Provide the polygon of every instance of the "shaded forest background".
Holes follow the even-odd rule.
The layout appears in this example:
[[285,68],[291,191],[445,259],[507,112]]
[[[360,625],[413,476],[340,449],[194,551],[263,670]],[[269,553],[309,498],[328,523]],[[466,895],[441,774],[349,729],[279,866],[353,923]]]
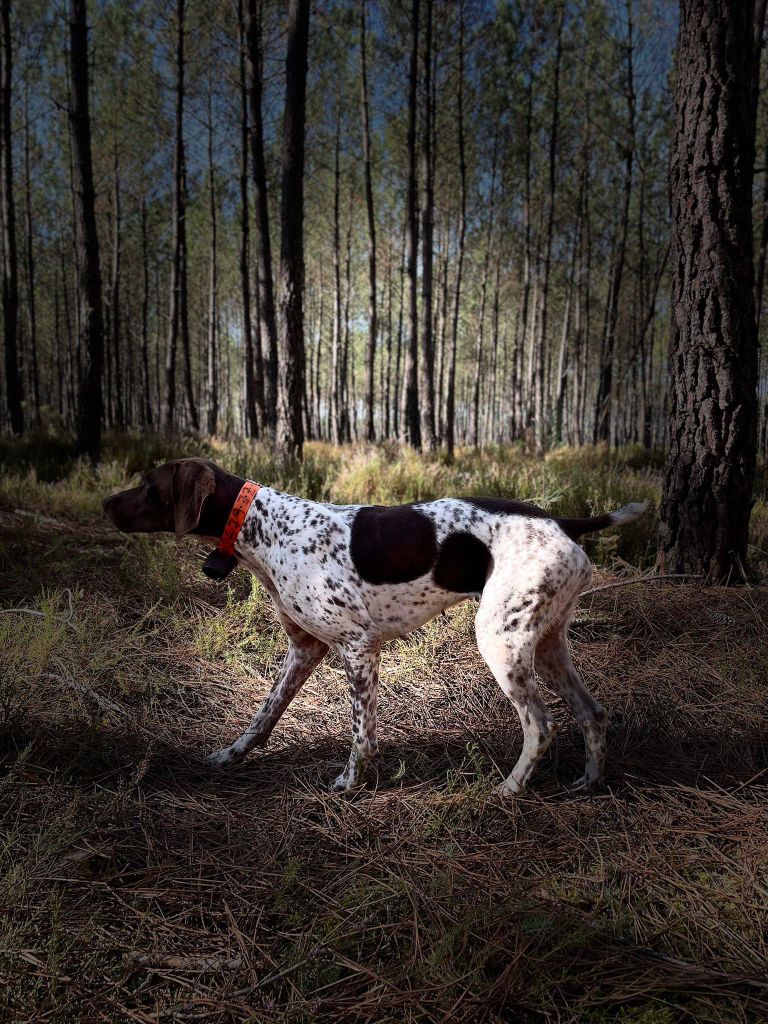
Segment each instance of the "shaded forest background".
[[[453,2],[326,0],[313,6],[309,32],[306,122],[304,256],[304,354],[283,352],[274,310],[280,301],[281,185],[286,67],[286,5],[182,0],[174,5],[111,0],[88,8],[91,130],[104,322],[104,425],[269,437],[282,408],[280,361],[301,361],[304,436],[334,440],[398,438],[426,447],[525,440],[536,447],[601,441],[659,446],[666,442],[670,272],[667,182],[672,112],[671,70],[678,16],[664,0]],[[23,429],[75,426],[81,365],[75,280],[69,14],[64,4],[36,1],[14,5],[8,24],[19,296],[18,352]],[[756,224],[765,222],[762,176],[756,176]],[[758,308],[762,305],[765,232],[757,272]],[[1,426],[10,426],[5,382]],[[766,139],[763,103],[758,134]]]

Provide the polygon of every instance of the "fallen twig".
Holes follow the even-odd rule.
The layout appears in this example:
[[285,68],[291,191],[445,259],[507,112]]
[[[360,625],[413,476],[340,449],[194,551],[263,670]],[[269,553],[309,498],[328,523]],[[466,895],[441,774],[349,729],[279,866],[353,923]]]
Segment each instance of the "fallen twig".
[[580,596],[582,597],[602,591],[640,583],[654,582],[662,580],[673,579],[702,579],[702,574],[663,574],[665,575],[645,576],[629,580],[624,580],[589,589],[583,592]]

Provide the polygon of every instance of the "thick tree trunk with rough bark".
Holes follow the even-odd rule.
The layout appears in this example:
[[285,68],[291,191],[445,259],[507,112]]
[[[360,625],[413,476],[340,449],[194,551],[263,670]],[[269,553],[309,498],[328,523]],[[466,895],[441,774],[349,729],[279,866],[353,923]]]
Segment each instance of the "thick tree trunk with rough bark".
[[681,0],[675,105],[676,117],[670,176],[672,211],[672,334],[670,346],[671,400],[670,439],[661,512],[659,561],[665,572],[699,572],[712,581],[739,580],[744,573],[755,464],[757,415],[757,340],[753,296],[752,186],[755,142],[756,90],[754,68],[759,51],[754,23],[754,0],[732,4],[722,0]]
[[71,91],[69,115],[73,157],[73,179],[79,346],[81,354],[76,447],[78,454],[86,455],[96,462],[101,449],[102,377],[104,342],[101,271],[95,213],[95,196],[91,150],[91,130],[88,93],[88,49],[86,0],[70,0],[70,73]]
[[281,206],[280,303],[280,334],[282,359],[280,370],[278,440],[281,450],[292,458],[302,458],[304,436],[303,421],[305,358],[303,313],[304,267],[303,229],[304,225],[304,166],[307,64],[310,0],[291,0],[289,11],[283,139]]

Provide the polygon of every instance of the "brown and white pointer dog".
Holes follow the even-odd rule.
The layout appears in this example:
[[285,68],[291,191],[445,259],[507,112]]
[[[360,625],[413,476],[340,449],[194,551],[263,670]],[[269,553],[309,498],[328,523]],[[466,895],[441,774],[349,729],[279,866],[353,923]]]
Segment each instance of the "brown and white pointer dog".
[[[519,713],[524,739],[520,760],[496,792],[505,797],[521,793],[553,738],[555,725],[535,682],[534,671],[567,703],[585,736],[587,768],[577,784],[591,791],[602,785],[606,712],[583,685],[569,657],[567,631],[576,601],[591,582],[591,562],[576,540],[584,534],[635,520],[646,507],[635,502],[609,515],[585,519],[555,518],[531,504],[495,498],[446,499],[399,506],[343,506],[312,502],[261,485],[253,499],[234,541],[235,558],[261,582],[271,597],[290,642],[285,661],[269,693],[247,729],[236,741],[208,758],[212,765],[223,767],[239,761],[254,747],[264,745],[289,703],[332,646],[338,651],[346,670],[352,703],[353,740],[349,761],[332,788],[343,793],[361,785],[366,762],[378,753],[376,714],[379,659],[382,642],[404,636],[449,607],[471,597],[480,597],[475,626],[478,649],[499,685]],[[165,464],[147,474],[138,486],[107,498],[102,504],[113,523],[124,532],[171,532],[220,539],[245,481],[202,458],[187,458]]]

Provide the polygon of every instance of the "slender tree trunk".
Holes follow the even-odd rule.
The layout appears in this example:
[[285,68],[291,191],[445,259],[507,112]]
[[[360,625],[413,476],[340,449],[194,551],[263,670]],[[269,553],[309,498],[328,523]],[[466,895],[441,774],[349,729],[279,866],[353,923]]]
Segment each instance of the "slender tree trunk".
[[186,192],[186,169],[183,132],[185,59],[184,54],[184,40],[185,0],[177,0],[177,30],[176,63],[177,71],[175,111],[173,220],[173,229],[169,319],[166,371],[166,404],[165,425],[167,430],[172,430],[176,424],[176,367],[178,342],[181,337],[184,366],[184,382],[190,423],[194,431],[200,429],[192,381],[187,289]]
[[146,198],[142,197],[140,214],[141,232],[142,283],[141,320],[140,351],[142,370],[142,412],[144,425],[151,428],[153,424],[150,381],[149,352],[149,264],[147,228],[147,213]]
[[421,428],[422,441],[431,450],[436,449],[434,365],[433,298],[434,175],[433,126],[434,89],[432,75],[433,0],[425,0],[425,23],[424,28],[422,89],[423,99],[421,149],[422,205],[421,209],[422,279],[422,306],[421,357],[419,365],[419,377]]
[[101,449],[102,388],[101,384],[104,344],[101,274],[95,212],[95,195],[91,151],[91,130],[89,108],[87,13],[85,0],[70,0],[70,70],[71,90],[69,116],[72,140],[74,209],[77,280],[78,328],[82,365],[79,386],[76,451],[97,462]]
[[342,427],[344,380],[342,373],[343,361],[341,357],[342,329],[341,255],[340,244],[340,108],[337,108],[334,154],[333,242],[334,305],[332,332],[331,378],[330,408],[331,434],[336,443],[340,443],[344,440]]
[[574,239],[566,288],[566,297],[561,334],[556,377],[557,385],[555,408],[555,426],[554,435],[556,444],[562,444],[568,365],[568,340],[570,329],[570,324],[572,297],[574,282],[578,243],[578,230]]
[[623,189],[623,202],[615,253],[602,347],[600,374],[595,408],[594,443],[611,440],[611,406],[613,399],[613,369],[619,306],[626,256],[631,196],[632,192],[635,139],[634,49],[633,36],[632,0],[626,0],[628,24],[626,48],[626,72],[627,138],[625,152],[625,169]]
[[243,311],[243,327],[245,358],[244,396],[245,400],[245,426],[248,436],[255,439],[259,434],[259,423],[264,421],[263,365],[261,359],[261,344],[254,349],[253,325],[251,306],[250,225],[248,177],[249,128],[248,93],[246,74],[246,38],[243,0],[238,0],[237,10],[239,35],[239,83],[241,104],[240,109],[240,172],[239,177],[240,199],[240,238],[239,265]]
[[451,339],[446,388],[445,441],[449,460],[453,461],[455,445],[455,410],[456,376],[459,322],[467,224],[466,209],[466,152],[464,128],[464,88],[465,66],[464,41],[465,31],[464,0],[460,0],[459,17],[459,59],[457,89],[457,141],[459,164],[459,223],[456,272],[451,330]]
[[374,370],[377,335],[377,266],[376,233],[371,164],[371,148],[367,65],[365,0],[360,0],[361,95],[363,154],[369,249],[368,258],[369,282],[369,331],[366,368],[366,439],[370,442],[375,440],[374,405]]
[[29,83],[27,78],[25,85],[25,143],[24,147],[26,252],[28,320],[30,348],[30,386],[34,424],[38,426],[40,422],[40,384],[38,358],[36,285],[36,273],[32,211],[29,98]]
[[481,296],[476,339],[473,394],[473,426],[472,439],[475,447],[481,447],[480,421],[481,387],[483,377],[484,343],[485,321],[487,302],[487,293],[490,268],[493,233],[498,151],[498,131],[495,131],[493,144],[490,189],[486,230],[486,240],[481,281]]
[[[526,394],[524,365],[529,336],[532,336],[530,324],[531,318],[532,241],[531,220],[533,104],[533,62],[531,58],[528,71],[526,94],[525,135],[525,145],[524,154],[525,160],[523,214],[524,249],[523,260],[522,307],[520,318],[518,346],[520,354],[521,371],[519,376],[521,392],[520,400],[521,416],[521,426],[524,431],[531,426],[532,407],[530,389]],[[534,324],[535,322],[535,301],[534,303]]]
[[218,429],[219,407],[218,373],[219,369],[218,338],[218,293],[217,204],[215,186],[215,171],[213,153],[213,123],[211,91],[209,87],[208,102],[208,158],[210,246],[209,251],[209,294],[206,401],[207,409],[207,429],[209,435],[215,435]]
[[252,171],[254,190],[254,223],[257,251],[258,309],[261,339],[260,348],[265,357],[265,399],[267,431],[274,437],[277,425],[278,395],[278,335],[272,261],[271,239],[264,145],[262,102],[262,55],[261,0],[246,0],[246,73],[250,98],[250,128]]
[[305,359],[303,312],[304,272],[303,223],[304,219],[304,168],[307,62],[310,0],[291,0],[289,10],[288,39],[286,62],[286,86],[283,131],[283,151],[281,205],[281,253],[280,264],[281,294],[280,323],[282,359],[279,394],[278,443],[288,457],[302,459],[304,437],[302,411],[304,399]]
[[394,380],[395,380],[392,413],[393,431],[396,438],[401,441],[404,436],[404,418],[402,414],[401,390],[404,386],[403,375],[401,371],[404,328],[405,304],[405,284],[407,260],[407,225],[403,240],[399,273],[400,291],[398,309],[398,322],[396,346]]
[[11,428],[15,434],[21,435],[24,429],[23,390],[19,365],[18,308],[19,304],[18,283],[18,270],[13,173],[12,126],[11,118],[12,102],[12,41],[10,25],[10,0],[0,2],[0,21],[2,25],[2,47],[0,51],[0,128],[2,135],[0,142],[0,187],[2,191],[3,262],[2,291],[5,359],[6,398]]
[[347,226],[344,289],[342,360],[342,439],[346,442],[358,439],[357,420],[357,396],[355,374],[355,353],[351,346],[350,329],[351,269],[351,256],[353,219],[350,215]]
[[408,344],[406,349],[404,418],[407,441],[414,447],[420,449],[422,444],[419,402],[418,371],[419,354],[418,337],[418,217],[416,164],[417,160],[416,147],[420,0],[411,0],[411,29],[412,33],[409,78],[407,134],[408,168],[407,175],[407,272],[409,283]]
[[544,363],[547,346],[547,331],[549,311],[549,286],[554,230],[555,206],[557,177],[556,173],[559,118],[560,76],[562,53],[562,37],[565,14],[565,3],[561,1],[558,14],[556,34],[555,60],[553,76],[552,114],[549,138],[548,169],[547,223],[541,286],[541,308],[540,329],[536,350],[536,366],[534,396],[534,419],[537,450],[541,453],[546,448],[548,427],[547,404],[544,377]]
[[109,287],[110,333],[114,375],[114,396],[115,424],[118,429],[123,430],[126,422],[121,353],[121,223],[121,205],[118,150],[115,144],[113,152],[113,167],[112,224],[113,229],[112,248],[112,258]]
[[754,304],[752,197],[757,92],[755,71],[762,25],[754,27],[755,0],[727,6],[714,0],[681,0],[675,99],[676,119],[670,173],[673,284],[670,356],[671,388],[670,440],[661,510],[659,561],[665,572],[699,572],[712,581],[739,580],[745,571],[756,454],[757,400],[757,340]]

